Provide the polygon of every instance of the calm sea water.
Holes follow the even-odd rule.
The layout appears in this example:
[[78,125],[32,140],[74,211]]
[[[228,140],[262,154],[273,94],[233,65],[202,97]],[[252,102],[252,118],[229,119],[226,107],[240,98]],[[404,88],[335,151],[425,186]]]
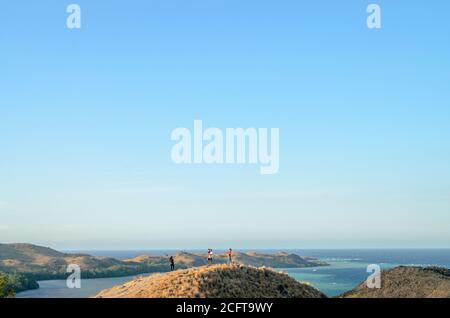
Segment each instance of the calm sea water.
[[[307,281],[329,296],[336,296],[353,288],[368,277],[366,270],[369,264],[379,264],[383,270],[400,265],[429,266],[433,265],[450,268],[450,249],[404,249],[328,250],[311,250],[285,250],[285,251],[318,258],[327,262],[331,266],[312,268],[285,269],[291,276],[300,281]],[[29,291],[18,294],[17,298],[83,298],[92,296],[102,290],[113,286],[122,284],[135,277],[123,277],[125,278],[87,279],[82,280],[82,289],[67,289],[65,281],[57,280],[39,282],[41,289]],[[177,252],[173,250],[135,250],[133,251],[67,251],[71,252],[80,252],[98,256],[105,256],[117,258],[132,258],[143,254],[160,255],[169,255]],[[258,250],[256,252],[273,253],[280,250]],[[190,252],[200,252],[195,249]]]

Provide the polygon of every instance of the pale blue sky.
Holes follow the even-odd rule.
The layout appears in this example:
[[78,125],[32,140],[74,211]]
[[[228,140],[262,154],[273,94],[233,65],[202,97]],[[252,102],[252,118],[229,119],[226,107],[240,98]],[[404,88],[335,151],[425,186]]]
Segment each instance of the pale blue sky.
[[[449,1],[336,1],[262,0],[76,1],[82,8],[82,30],[70,30],[65,27],[67,1],[15,1],[0,4],[0,242],[31,242],[61,248],[159,248],[246,247],[450,247],[450,41]],[[280,172],[273,176],[260,176],[257,166],[177,166],[170,161],[170,131],[179,126],[192,127],[194,119],[201,119],[207,127],[280,127]],[[370,31],[366,26],[366,6],[371,3],[381,4],[383,29]]]

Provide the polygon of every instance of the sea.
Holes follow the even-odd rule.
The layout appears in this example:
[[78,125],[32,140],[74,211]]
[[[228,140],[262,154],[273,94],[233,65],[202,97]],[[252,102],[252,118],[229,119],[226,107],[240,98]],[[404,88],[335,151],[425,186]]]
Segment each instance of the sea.
[[[366,280],[371,273],[367,271],[368,266],[373,264],[378,265],[382,269],[389,269],[400,265],[415,266],[437,266],[450,268],[450,249],[300,249],[285,249],[283,251],[316,258],[327,262],[331,266],[304,268],[278,269],[287,273],[298,281],[307,282],[320,290],[330,297],[336,296],[352,289],[362,282]],[[16,295],[17,298],[87,298],[93,296],[102,290],[124,283],[136,277],[134,275],[129,277],[93,279],[82,279],[80,289],[68,289],[64,280],[39,281],[40,288],[36,290],[25,291]],[[146,254],[153,255],[172,255],[177,252],[173,250],[131,250],[121,251],[103,250],[75,251],[71,250],[65,252],[76,253],[84,253],[96,256],[103,256],[124,259]],[[261,253],[275,253],[281,250],[260,249],[251,251]],[[187,250],[196,253],[205,251],[193,250]],[[222,252],[216,250],[216,254]],[[250,250],[239,250],[245,252]]]

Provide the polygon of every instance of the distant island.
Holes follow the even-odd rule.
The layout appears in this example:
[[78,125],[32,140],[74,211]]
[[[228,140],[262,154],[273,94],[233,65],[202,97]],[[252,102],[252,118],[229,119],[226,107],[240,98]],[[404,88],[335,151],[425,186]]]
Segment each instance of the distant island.
[[[170,268],[168,257],[145,255],[123,260],[107,257],[99,257],[86,254],[73,254],[60,252],[50,248],[29,244],[19,243],[21,244],[0,244],[0,276],[6,277],[9,284],[9,289],[17,293],[26,290],[39,288],[37,281],[43,280],[66,279],[70,275],[66,271],[68,264],[78,264],[82,271],[82,278],[101,278],[122,277],[149,273],[168,272]],[[240,252],[234,252],[233,259],[235,263],[258,267],[264,266],[275,268],[300,268],[324,266],[329,264],[316,259],[282,252],[274,254],[264,254],[253,252],[244,253]],[[185,252],[178,252],[174,257],[177,270],[203,266],[207,264],[207,254],[197,254]],[[216,254],[214,260],[215,264],[225,264],[229,260],[225,254]]]

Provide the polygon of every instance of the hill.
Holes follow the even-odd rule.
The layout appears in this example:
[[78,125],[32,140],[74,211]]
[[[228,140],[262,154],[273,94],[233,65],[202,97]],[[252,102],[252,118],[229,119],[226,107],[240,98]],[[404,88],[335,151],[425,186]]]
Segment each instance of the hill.
[[444,268],[430,267],[426,268],[418,267],[409,267],[401,266],[390,270],[382,271],[381,281],[382,285],[381,289],[368,289],[365,282],[354,289],[342,295],[341,297],[348,298],[450,298],[450,270]]
[[[252,252],[245,253],[239,252],[233,252],[233,263],[249,265],[259,267],[263,266],[275,268],[298,268],[322,266],[325,266],[329,264],[316,259],[283,252],[281,252],[274,254],[268,254]],[[207,265],[207,254],[197,254],[185,252],[180,252],[174,256],[177,268],[186,269],[186,268],[203,266]],[[157,258],[147,255],[143,255],[132,259],[124,260],[128,262],[154,262]],[[214,256],[214,264],[227,264],[229,261],[225,252]],[[166,257],[163,261],[167,262]]]
[[279,273],[267,268],[259,268],[242,265],[226,265],[222,264],[176,271],[164,274],[154,274],[148,277],[139,278],[122,285],[101,292],[95,297],[100,298],[326,298],[324,294],[307,284],[301,283],[283,273]]
[[66,270],[68,264],[76,264],[80,266],[84,278],[91,278],[110,277],[125,276],[165,270],[167,261],[161,258],[157,261],[150,263],[128,262],[106,257],[98,257],[82,254],[71,254],[59,252],[50,248],[38,246],[30,244],[0,244],[0,272],[28,274],[38,280],[53,279],[65,279],[67,275]]

